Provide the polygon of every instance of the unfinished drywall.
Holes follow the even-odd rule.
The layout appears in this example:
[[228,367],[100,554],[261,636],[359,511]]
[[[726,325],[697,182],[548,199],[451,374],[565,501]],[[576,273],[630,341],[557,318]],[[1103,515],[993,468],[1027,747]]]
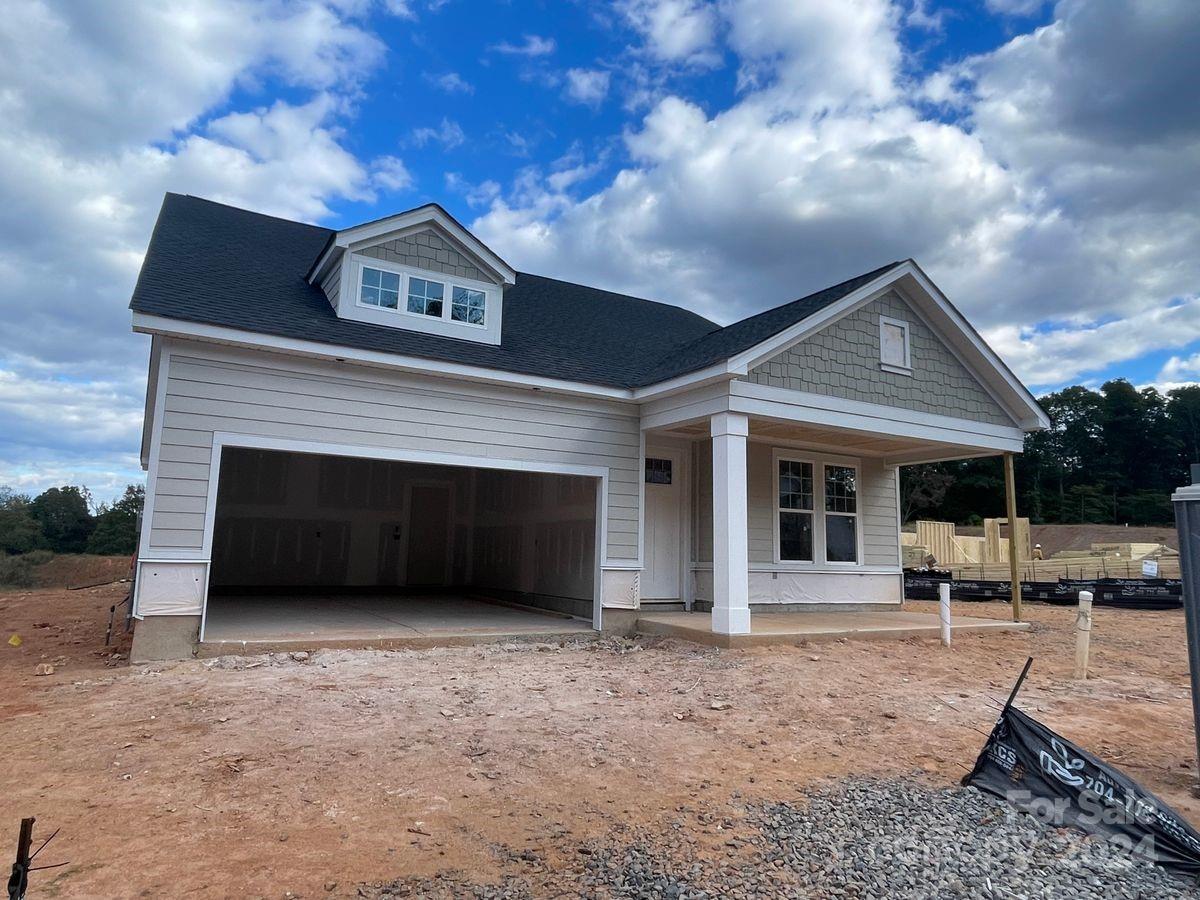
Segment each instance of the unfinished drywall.
[[[494,470],[474,470],[474,515],[469,582],[475,589],[498,592],[537,605],[545,605],[575,614],[590,616],[595,583],[596,481],[590,478]],[[555,599],[575,602],[555,603]]]
[[215,588],[266,587],[396,587],[414,590],[446,587],[479,591],[589,617],[595,588],[597,480],[584,477],[420,464],[228,447],[223,453],[214,536],[211,585]]
[[[465,542],[470,520],[470,469],[274,451],[227,448],[222,461],[213,547],[212,586],[409,586],[409,570],[424,573],[415,584],[444,586],[465,581]],[[430,497],[445,509],[430,509]],[[440,569],[442,574],[435,578],[428,574]]]

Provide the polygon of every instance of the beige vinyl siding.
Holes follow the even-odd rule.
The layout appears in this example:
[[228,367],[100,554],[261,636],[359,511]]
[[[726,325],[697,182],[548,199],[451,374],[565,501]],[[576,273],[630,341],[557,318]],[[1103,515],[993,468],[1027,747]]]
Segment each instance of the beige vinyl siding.
[[281,355],[220,350],[180,342],[171,348],[150,540],[151,548],[201,549],[213,432],[219,431],[345,445],[360,445],[501,459],[601,467],[609,469],[607,556],[613,561],[634,561],[638,554],[638,501],[641,472],[638,417],[633,409],[620,404],[313,361],[300,362]]
[[899,566],[899,528],[897,502],[897,488],[898,468],[884,466],[879,460],[863,459],[860,463],[860,505],[864,563],[871,566]]
[[[859,459],[859,510],[863,547],[863,565],[894,567],[898,565],[899,533],[897,519],[895,469],[886,467],[878,459]],[[773,565],[775,558],[774,518],[776,514],[774,458],[772,444],[751,441],[747,446],[748,516],[748,544],[750,565]],[[697,562],[708,563],[712,558],[712,493],[711,450],[707,441],[696,445],[696,508],[695,525]],[[802,458],[808,455],[803,450],[787,449],[786,454]]]

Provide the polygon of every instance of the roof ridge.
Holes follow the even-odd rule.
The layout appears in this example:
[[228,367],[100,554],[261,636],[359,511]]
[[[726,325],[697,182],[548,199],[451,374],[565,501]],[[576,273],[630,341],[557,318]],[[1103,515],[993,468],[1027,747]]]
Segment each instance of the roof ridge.
[[836,291],[852,282],[873,278],[901,264],[904,261],[893,261],[875,269],[847,278],[840,282],[813,291],[801,297],[790,300],[758,312],[724,326],[722,330],[750,322],[758,318],[781,310],[794,304],[798,304],[811,299],[819,294]]
[[518,271],[518,275],[525,275],[574,287],[598,292],[635,301],[673,309],[686,313],[713,325],[715,330],[720,330],[721,326],[706,317],[686,308],[667,302],[637,296],[582,283],[535,273]]
[[[642,384],[653,384],[664,378],[674,377],[670,374],[659,375],[672,357],[680,355],[708,340],[719,338],[733,329],[751,326],[755,321],[772,314],[777,314],[791,306],[803,303],[823,294],[835,294],[854,282],[867,283],[902,264],[904,260],[897,260],[829,286],[811,292],[803,296],[767,309],[733,322],[714,331],[707,333],[681,345],[666,350],[663,356],[649,371],[644,373]],[[808,318],[820,310],[813,310],[798,318],[790,321],[785,319],[768,334],[756,336],[749,346],[753,346],[776,335],[795,324]],[[675,374],[685,374],[700,367],[702,363]],[[730,353],[718,358],[728,358],[734,354]],[[842,297],[837,297],[829,302],[835,302]],[[846,290],[842,296],[852,292]]]
[[332,229],[325,226],[271,214],[200,196],[167,191],[166,196],[190,200],[231,210],[292,225],[296,225],[325,231],[336,232],[336,229]]

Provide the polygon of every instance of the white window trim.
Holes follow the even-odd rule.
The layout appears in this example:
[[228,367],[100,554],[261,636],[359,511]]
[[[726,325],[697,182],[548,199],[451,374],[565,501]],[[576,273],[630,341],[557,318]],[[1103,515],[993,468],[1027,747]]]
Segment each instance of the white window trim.
[[[487,286],[469,279],[452,278],[443,274],[408,270],[380,261],[384,265],[375,265],[370,262],[363,261],[358,265],[354,291],[354,302],[356,306],[392,313],[397,313],[420,320],[446,322],[453,325],[482,330],[486,330],[493,297]],[[396,309],[369,304],[362,301],[363,274],[367,268],[398,275],[400,279],[399,303]],[[409,311],[407,307],[410,283],[413,278],[439,284],[443,287],[442,314],[437,317]],[[451,312],[453,291],[455,287],[481,292],[485,295],[484,323],[472,323],[451,319]]]
[[[880,364],[881,370],[895,374],[912,375],[912,366],[910,336],[910,323],[903,320],[881,315],[879,316]],[[883,351],[883,339],[885,326],[890,326],[902,329],[903,335],[904,363],[901,365],[884,361],[882,357]]]
[[[774,454],[772,469],[772,479],[774,518],[774,557],[776,563],[809,567],[816,565],[818,554],[818,491],[817,482],[821,466],[814,459],[783,454],[776,450]],[[812,473],[812,505],[810,509],[781,507],[779,499],[780,489],[780,463],[784,461],[810,465]],[[781,533],[780,520],[783,513],[810,514],[812,525],[812,560],[783,559],[781,553]]]
[[[343,280],[346,287],[346,317],[374,324],[403,328],[476,342],[499,344],[503,297],[501,286],[354,254],[347,258],[349,271]],[[400,298],[397,310],[362,302],[363,271],[366,267],[400,276]],[[443,285],[442,314],[436,317],[407,311],[407,305],[410,282],[413,277]],[[455,286],[484,293],[484,321],[481,325],[452,319],[453,293]]]
[[[788,448],[774,447],[772,454],[771,480],[773,520],[773,563],[778,566],[799,571],[809,571],[822,569],[857,570],[864,568],[862,467],[861,461],[856,458],[804,453]],[[786,560],[781,557],[780,536],[780,512],[797,510],[784,510],[779,507],[779,461],[789,461],[813,464],[814,481],[813,512],[813,561]],[[825,510],[825,469],[826,465],[851,468],[855,471],[856,494],[856,513],[847,513],[829,512]],[[855,521],[856,562],[828,561],[825,520],[827,515],[853,516]]]

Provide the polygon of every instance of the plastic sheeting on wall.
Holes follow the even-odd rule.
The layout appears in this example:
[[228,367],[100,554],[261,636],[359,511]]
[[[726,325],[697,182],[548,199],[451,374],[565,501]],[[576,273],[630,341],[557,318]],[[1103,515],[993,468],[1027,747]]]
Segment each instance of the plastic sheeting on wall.
[[137,577],[136,614],[140,616],[157,615],[200,615],[202,610],[206,572],[206,564],[202,562],[142,562]]

